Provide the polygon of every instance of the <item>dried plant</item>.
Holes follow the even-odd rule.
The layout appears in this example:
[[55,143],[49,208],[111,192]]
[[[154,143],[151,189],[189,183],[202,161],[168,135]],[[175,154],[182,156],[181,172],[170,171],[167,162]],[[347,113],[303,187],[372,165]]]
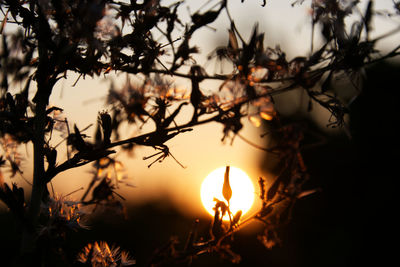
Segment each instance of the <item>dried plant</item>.
[[121,248],[113,246],[111,249],[105,241],[101,241],[87,244],[77,256],[77,261],[82,263],[86,263],[90,266],[96,267],[121,266],[133,266],[136,262],[135,260],[131,259],[129,253],[120,249]]
[[[33,176],[25,178],[31,187],[29,201],[25,200],[23,188],[14,183],[10,186],[4,182],[4,173],[0,171],[0,197],[20,223],[22,233],[20,255],[14,255],[19,264],[31,263],[41,249],[37,242],[63,239],[71,229],[77,230],[82,227],[80,207],[112,206],[124,214],[123,197],[116,191],[121,185],[130,185],[123,173],[123,165],[114,155],[119,147],[131,151],[137,146],[153,147],[158,152],[143,158],[151,161],[149,167],[171,155],[180,166],[184,167],[171,153],[167,141],[206,123],[215,122],[223,125],[222,140],[232,140],[243,130],[243,119],[247,118],[256,126],[266,125],[275,139],[269,147],[247,142],[278,157],[280,167],[272,184],[267,188],[265,178],[259,178],[261,209],[247,220],[241,220],[241,212],[231,214],[229,203],[232,194],[227,166],[222,193],[226,200],[216,200],[210,238],[198,238],[196,223],[184,247],[180,247],[175,237],[163,248],[157,250],[152,259],[153,266],[181,262],[190,262],[194,256],[214,252],[235,263],[242,258],[232,250],[233,235],[251,220],[261,221],[266,226],[258,238],[265,247],[270,248],[281,242],[279,231],[290,219],[291,211],[297,200],[317,190],[303,190],[302,186],[310,178],[302,156],[303,129],[297,123],[287,124],[281,120],[279,110],[274,101],[275,96],[300,88],[309,98],[309,110],[316,103],[332,114],[327,126],[346,128],[347,103],[337,96],[334,81],[344,76],[353,81],[358,93],[357,81],[365,66],[398,55],[400,46],[396,44],[390,52],[383,54],[377,50],[376,42],[397,32],[398,28],[371,40],[372,18],[382,13],[374,10],[374,1],[368,1],[365,11],[359,11],[359,1],[311,0],[312,32],[310,56],[301,55],[290,60],[278,45],[273,48],[264,46],[264,35],[254,26],[248,40],[244,40],[229,12],[228,0],[208,1],[209,9],[202,8],[190,15],[190,21],[185,22],[180,15],[184,0],[167,6],[158,0],[139,1],[87,0],[34,0],[30,1],[0,0],[1,19],[0,88],[0,141],[2,153],[0,168],[11,168],[11,177],[17,174],[22,175],[21,163],[23,159],[17,148],[23,144],[33,144]],[[79,78],[106,76],[114,72],[128,75],[126,81],[120,90],[112,81],[106,102],[108,110],[99,112],[94,139],[86,133],[90,126],[83,129],[69,123],[62,115],[63,109],[49,104],[50,97],[56,84],[70,73],[77,73]],[[193,59],[201,51],[190,41],[197,32],[209,26],[221,16],[226,16],[230,22],[226,46],[217,47],[209,56],[230,66],[231,72],[227,74],[210,74]],[[80,201],[70,202],[49,193],[48,186],[58,174],[93,162],[93,177]],[[87,245],[78,256],[78,261],[94,266],[126,266],[136,263],[117,247],[111,248],[104,242],[95,242]],[[220,80],[220,87],[208,96],[199,85],[206,80]],[[123,122],[136,129],[134,136],[125,139],[120,132]],[[190,82],[190,91],[182,90],[170,77],[180,77]],[[194,111],[184,122],[177,123],[177,119],[186,104]],[[314,47],[314,37],[319,29],[324,43],[319,47]],[[58,154],[61,143],[68,147],[65,161]],[[399,16],[399,4],[393,0],[393,12],[387,12],[392,16]],[[57,142],[53,137],[53,130],[60,131],[62,140]],[[144,124],[152,127],[148,132],[141,132]],[[348,16],[355,14],[357,18],[349,24]],[[229,215],[229,223],[222,220],[225,214]],[[268,7],[268,1],[260,1],[260,5]],[[305,1],[294,1],[291,5],[300,5]],[[140,77],[133,83],[130,77]]]

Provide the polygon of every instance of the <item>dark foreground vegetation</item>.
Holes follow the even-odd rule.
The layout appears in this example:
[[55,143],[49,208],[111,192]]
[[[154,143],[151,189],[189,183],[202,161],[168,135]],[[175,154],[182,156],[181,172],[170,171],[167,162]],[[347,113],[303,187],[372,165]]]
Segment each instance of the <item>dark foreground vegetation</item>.
[[[374,10],[374,1],[311,1],[312,43],[309,54],[290,58],[277,46],[273,48],[264,46],[264,36],[255,25],[248,39],[243,38],[229,12],[229,1],[210,1],[197,11],[190,13],[190,21],[181,21],[182,1],[167,5],[160,1],[125,1],[91,0],[35,1],[1,0],[0,5],[1,17],[0,128],[1,146],[0,199],[8,209],[8,213],[0,214],[2,266],[127,266],[131,265],[172,266],[184,265],[203,266],[240,264],[247,266],[355,266],[376,261],[379,267],[396,254],[390,242],[396,210],[394,204],[397,156],[395,152],[399,66],[384,61],[398,56],[399,43],[385,53],[377,50],[377,42],[398,33],[398,26],[372,39],[374,17],[383,16],[397,22],[400,4],[393,0],[391,11]],[[240,133],[246,118],[264,128],[270,141],[254,145],[276,158],[276,166],[260,161],[276,177],[268,186],[265,178],[259,177],[258,200],[262,207],[253,217],[241,221],[241,213],[231,214],[229,207],[231,192],[227,167],[223,192],[224,199],[216,200],[213,219],[184,218],[164,200],[141,207],[124,207],[124,198],[117,191],[119,186],[129,186],[129,182],[116,172],[110,176],[108,169],[118,169],[117,151],[130,151],[139,146],[153,147],[157,152],[144,158],[150,167],[171,156],[181,166],[166,142],[206,123],[217,122],[223,126],[222,141],[232,142]],[[49,99],[56,84],[71,73],[78,74],[77,85],[82,78],[110,77],[110,90],[106,100],[107,111],[100,111],[93,130],[80,128],[62,116],[63,107],[49,106]],[[193,59],[200,51],[190,40],[198,32],[212,25],[222,15],[230,20],[226,34],[227,45],[215,48],[208,59],[229,62],[228,73],[209,73]],[[93,177],[81,199],[73,201],[54,192],[50,181],[57,175],[88,164],[93,165]],[[273,98],[301,89],[308,101],[307,109],[295,115],[283,116]],[[332,114],[326,126],[340,128],[344,134],[324,136],[306,115],[316,106],[321,106]],[[24,177],[18,146],[33,147],[33,177]],[[117,88],[111,78],[120,73],[141,78],[139,83],[127,82],[123,88]],[[150,125],[152,130],[127,137],[120,129],[127,125],[140,131],[143,124]],[[202,90],[202,81],[219,80],[221,85],[208,95]],[[173,76],[190,81],[190,87],[185,94],[177,89]],[[28,193],[11,179],[21,175],[31,187]],[[176,120],[185,108],[190,108],[192,114],[179,125]],[[257,233],[246,234],[244,226],[250,223],[258,227]],[[109,214],[99,214],[98,208],[114,212],[112,221]],[[343,90],[354,92],[351,97],[342,97]],[[221,221],[226,212],[232,219],[228,222]],[[321,37],[322,44],[313,43],[315,36]],[[308,1],[294,1],[292,5],[301,5]],[[85,220],[91,221],[91,229],[87,229]],[[268,7],[267,1],[260,1],[260,5]]]

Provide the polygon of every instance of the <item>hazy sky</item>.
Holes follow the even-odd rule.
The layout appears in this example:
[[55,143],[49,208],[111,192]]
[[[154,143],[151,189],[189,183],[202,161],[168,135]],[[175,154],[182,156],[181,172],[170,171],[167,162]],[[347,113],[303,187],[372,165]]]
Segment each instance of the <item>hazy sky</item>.
[[[175,157],[188,168],[183,169],[171,158],[167,158],[162,164],[156,163],[150,169],[146,166],[151,162],[143,161],[142,157],[152,155],[156,151],[151,148],[140,148],[136,150],[133,158],[121,157],[127,169],[126,173],[136,188],[124,188],[120,191],[128,199],[135,201],[141,201],[162,196],[169,197],[185,210],[195,214],[202,210],[200,200],[200,185],[205,176],[216,168],[227,165],[232,165],[243,169],[253,180],[256,188],[258,176],[267,176],[261,169],[260,160],[265,157],[265,153],[248,145],[237,137],[232,145],[221,143],[222,133],[222,125],[213,123],[208,125],[197,127],[191,132],[182,134],[167,143]],[[306,12],[304,8],[290,8],[290,4],[282,5],[282,1],[271,1],[272,11],[268,11],[269,7],[261,9],[259,1],[251,0],[242,4],[238,0],[229,7],[236,24],[244,37],[248,38],[255,23],[259,23],[260,31],[268,30],[266,37],[268,45],[273,46],[280,43],[285,43],[289,45],[282,45],[282,49],[290,49],[294,52],[294,48],[287,42],[289,32],[298,38],[307,33],[306,27],[303,28]],[[70,88],[75,80],[71,79],[61,82],[58,90],[54,92],[53,102],[62,106],[71,122],[77,122],[80,129],[95,121],[98,110],[101,110],[103,101],[99,97],[106,94],[109,83],[93,81],[89,78],[80,81],[76,87]],[[192,43],[200,47],[202,53],[198,58],[198,63],[205,62],[210,72],[214,71],[215,63],[211,62],[206,63],[206,57],[217,45],[227,44],[227,30],[230,24],[224,12],[212,26],[216,29],[204,29],[194,36]],[[54,179],[54,187],[66,194],[82,186],[79,181],[87,181],[91,177],[77,169],[60,175]],[[279,23],[267,27],[269,21],[279,16],[284,12],[289,12],[296,15],[296,20],[285,29],[278,29]],[[262,130],[255,127],[249,123],[247,119],[243,119],[246,128],[241,133],[248,138],[263,143],[263,139],[258,137]],[[205,93],[218,88],[218,83],[205,82],[200,85]],[[188,1],[192,13],[198,10],[201,1]],[[181,15],[188,18],[189,12],[186,7],[181,6]],[[305,45],[302,49],[306,51],[309,46]],[[78,103],[89,103],[82,106]],[[186,112],[189,117],[191,111]]]
[[[222,131],[222,126],[215,123],[194,128],[192,132],[182,134],[167,143],[174,156],[188,168],[182,169],[172,158],[168,158],[162,163],[156,163],[150,169],[146,166],[151,162],[143,161],[142,157],[152,155],[156,151],[151,148],[142,148],[135,150],[134,158],[120,157],[126,168],[126,173],[132,183],[137,188],[125,188],[118,192],[131,201],[143,201],[153,198],[171,196],[174,202],[194,215],[202,212],[200,198],[200,185],[205,176],[213,170],[224,165],[232,165],[240,168],[250,175],[256,188],[258,176],[268,176],[261,168],[259,159],[265,157],[265,153],[248,145],[237,137],[232,145],[221,143]],[[262,0],[247,0],[242,4],[240,0],[231,0],[229,6],[230,11],[236,25],[245,38],[250,36],[254,23],[258,22],[260,31],[265,33],[266,46],[274,46],[280,44],[282,50],[286,51],[288,59],[298,56],[307,56],[310,48],[310,22],[309,11],[310,1],[305,1],[302,6],[291,7],[292,0],[268,0],[265,8],[261,7]],[[96,122],[97,112],[104,109],[103,105],[109,82],[103,80],[81,79],[75,87],[71,87],[77,78],[71,73],[68,80],[60,81],[51,98],[51,104],[64,108],[65,114],[71,123],[76,122],[79,128],[83,128],[90,124]],[[203,58],[197,62],[208,65],[210,72],[214,70],[214,62],[206,62],[206,57],[212,50],[216,46],[227,43],[227,30],[230,24],[224,12],[221,16],[212,26],[216,29],[203,29],[201,33],[196,33],[191,43],[200,46]],[[90,169],[85,167],[61,174],[53,180],[54,189],[61,193],[66,194],[86,185],[91,177],[86,171]],[[258,137],[262,130],[251,125],[246,119],[242,119],[246,126],[242,134],[248,138],[258,141],[262,140]],[[388,19],[380,19],[374,22],[373,26],[382,32],[397,26],[394,22]],[[189,0],[191,14],[195,12],[204,1]],[[375,1],[377,7],[382,9],[393,6],[391,0]],[[202,83],[201,88],[206,92],[214,89],[217,84],[213,83]],[[186,6],[182,6],[180,10],[182,16],[190,16]],[[399,40],[398,35],[395,40],[389,40],[388,44]],[[94,127],[87,132],[91,135],[94,131]],[[27,178],[31,171],[27,168],[26,173]],[[28,160],[24,166],[30,166]],[[322,120],[327,120],[323,115]]]

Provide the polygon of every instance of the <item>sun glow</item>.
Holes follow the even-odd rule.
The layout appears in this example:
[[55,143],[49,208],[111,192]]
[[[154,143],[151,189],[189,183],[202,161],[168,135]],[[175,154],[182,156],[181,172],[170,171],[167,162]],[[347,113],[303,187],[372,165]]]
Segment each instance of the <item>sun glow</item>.
[[[230,166],[229,181],[232,191],[232,195],[229,202],[229,208],[233,215],[240,210],[242,211],[242,216],[250,209],[254,201],[254,187],[252,182],[248,175],[245,172],[238,168]],[[209,214],[210,213],[213,217],[215,212],[213,209],[216,203],[214,199],[227,202],[223,195],[224,174],[225,174],[226,167],[221,167],[211,172],[204,180],[201,187],[201,198],[203,205]],[[224,220],[229,220],[228,215],[224,215]]]

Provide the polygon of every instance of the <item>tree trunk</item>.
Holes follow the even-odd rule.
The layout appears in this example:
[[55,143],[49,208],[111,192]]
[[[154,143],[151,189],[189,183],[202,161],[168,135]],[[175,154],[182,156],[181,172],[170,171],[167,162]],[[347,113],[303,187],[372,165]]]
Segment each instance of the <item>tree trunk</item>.
[[21,251],[22,258],[32,259],[39,255],[34,255],[36,247],[38,222],[42,200],[45,192],[48,192],[46,187],[44,154],[45,136],[45,130],[47,117],[46,110],[52,89],[55,83],[55,79],[53,79],[54,69],[49,58],[46,33],[49,26],[47,21],[43,14],[40,14],[38,38],[38,46],[39,64],[35,76],[37,84],[37,90],[33,100],[35,104],[35,115],[33,123],[34,136],[32,141],[34,153],[33,166],[33,182],[30,203],[27,212],[22,236]]
[[35,248],[37,230],[41,204],[43,197],[43,195],[46,190],[44,162],[44,132],[46,120],[46,106],[47,100],[43,99],[38,100],[35,111],[34,128],[33,151],[34,149],[33,157],[34,155],[33,164],[33,182],[30,203],[27,212],[26,222],[24,225],[21,247],[21,253],[24,257],[29,256],[26,258],[32,258]]

